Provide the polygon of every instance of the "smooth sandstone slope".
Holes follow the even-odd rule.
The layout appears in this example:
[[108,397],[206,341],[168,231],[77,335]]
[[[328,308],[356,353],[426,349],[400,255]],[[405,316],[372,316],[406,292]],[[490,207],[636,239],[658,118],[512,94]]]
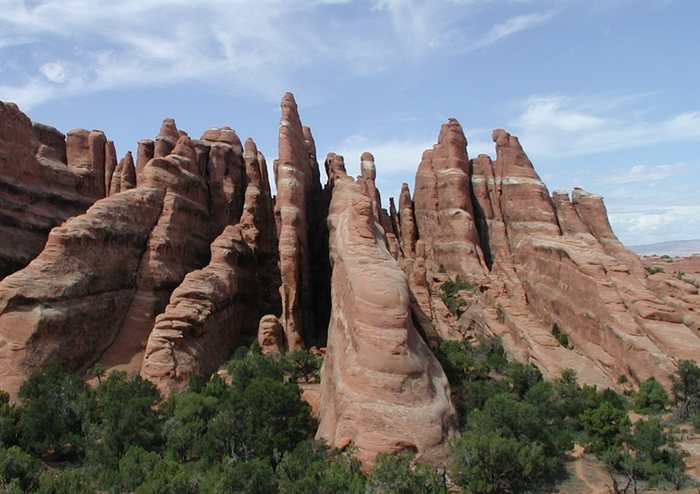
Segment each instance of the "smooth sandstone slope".
[[332,446],[341,448],[352,444],[365,469],[372,468],[377,453],[410,450],[416,451],[420,460],[442,465],[447,456],[446,441],[455,424],[456,416],[450,400],[449,386],[443,370],[413,325],[407,280],[398,263],[387,250],[383,230],[376,221],[372,207],[372,199],[363,193],[361,185],[337,168],[334,174],[329,220],[332,279],[331,295],[333,302],[328,334],[328,345],[322,370],[320,420],[317,437],[326,441]]
[[49,231],[71,217],[85,212],[95,200],[105,196],[105,156],[111,152],[111,146],[101,131],[74,130],[65,135],[53,127],[33,122],[13,104],[0,102],[0,239],[0,279],[24,267],[41,252],[48,237]]
[[136,287],[138,263],[146,247],[149,235],[159,216],[164,194],[162,190],[153,188],[138,188],[99,201],[84,214],[68,220],[64,225],[53,229],[42,253],[25,268],[5,278],[0,284],[0,388],[14,394],[29,373],[55,363],[70,371],[80,371],[111,343],[121,327],[123,314],[128,310]]

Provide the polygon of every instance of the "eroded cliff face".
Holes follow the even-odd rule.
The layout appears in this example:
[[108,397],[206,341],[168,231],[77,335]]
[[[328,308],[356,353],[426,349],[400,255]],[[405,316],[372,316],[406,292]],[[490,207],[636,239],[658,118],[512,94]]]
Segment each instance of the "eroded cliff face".
[[420,337],[413,324],[407,279],[400,266],[387,249],[385,234],[378,221],[372,188],[357,183],[337,165],[332,176],[333,186],[328,219],[332,278],[331,297],[333,302],[328,334],[328,346],[322,370],[322,385],[318,437],[340,449],[352,443],[365,468],[371,468],[378,452],[409,450],[417,451],[420,459],[438,464],[446,459],[446,439],[456,423],[456,416],[450,400],[449,385],[442,369],[426,343]]
[[171,295],[169,304],[157,318],[148,338],[141,375],[157,384],[165,394],[182,389],[193,374],[211,375],[229,357],[231,352],[239,343],[244,327],[250,335],[252,329],[257,328],[260,315],[276,308],[269,288],[275,286],[276,263],[275,246],[269,235],[274,231],[269,185],[266,180],[265,161],[250,138],[245,144],[245,169],[247,182],[243,212],[238,223],[227,226],[211,245],[211,261],[202,269],[189,272]]
[[[495,160],[485,154],[469,160],[466,137],[456,119],[449,119],[440,129],[436,144],[422,155],[412,193],[406,183],[386,212],[375,180],[382,167],[369,151],[351,160],[359,165],[357,181],[347,175],[344,158],[331,152],[324,163],[328,181],[322,189],[315,143],[309,128],[303,126],[292,94],[282,97],[278,157],[273,165],[277,196],[273,199],[265,159],[250,138],[243,143],[231,127],[211,128],[194,140],[166,118],[154,140],[140,140],[134,157],[129,151],[118,161],[115,146],[101,131],[72,130],[67,133],[31,121],[12,104],[0,103],[0,387],[14,393],[29,373],[55,362],[79,373],[95,363],[152,380],[166,395],[183,388],[191,374],[213,374],[239,345],[257,339],[265,353],[327,345],[322,373],[318,436],[336,447],[354,444],[365,468],[370,468],[377,452],[413,449],[425,460],[440,465],[455,418],[445,374],[430,350],[442,341],[499,336],[511,357],[536,364],[550,379],[572,367],[584,383],[616,387],[622,374],[633,387],[652,375],[664,383],[678,359],[697,359],[700,354],[700,297],[697,286],[669,270],[648,274],[639,259],[618,241],[610,226],[602,198],[579,189],[550,195],[516,137],[501,129],[494,130]],[[570,339],[570,347],[563,347],[552,333],[554,325]],[[461,290],[446,297],[444,287],[459,278]]]
[[[243,330],[254,336],[261,314],[279,310],[276,237],[273,220],[273,206],[265,161],[250,139],[244,148],[231,128],[210,129],[196,142],[177,128],[173,119],[165,119],[153,147],[139,143],[140,155],[151,157],[136,170],[130,152],[117,164],[114,146],[96,132],[70,131],[66,152],[82,180],[82,190],[110,195],[98,201],[85,213],[52,230],[45,248],[31,264],[0,282],[0,328],[3,387],[14,393],[28,373],[54,362],[78,372],[98,361],[108,370],[124,370],[130,375],[142,374],[158,384],[166,394],[179,388],[192,373],[211,373],[228,358]],[[107,174],[92,173],[91,163],[110,163]],[[94,151],[101,144],[107,149],[103,154]]]
[[94,201],[104,196],[105,166],[106,148],[110,145],[101,131],[76,130],[69,132],[67,137],[55,128],[32,122],[14,104],[0,102],[0,239],[0,279],[24,267],[41,252],[48,237],[49,231],[71,217],[86,211]]
[[[658,282],[650,282],[638,258],[618,241],[610,227],[602,197],[575,188],[570,199],[567,193],[557,192],[551,197],[517,139],[501,129],[495,130],[496,161],[483,154],[470,162],[469,182],[454,188],[438,182],[441,175],[454,181],[466,173],[463,159],[447,160],[445,168],[436,168],[434,161],[447,142],[460,149],[466,145],[453,119],[442,128],[436,146],[424,153],[416,178],[415,212],[418,242],[426,242],[425,262],[404,248],[404,267],[414,282],[410,285],[422,314],[431,313],[431,324],[440,338],[473,337],[484,334],[500,335],[512,357],[537,364],[547,377],[557,377],[564,368],[574,368],[583,382],[614,387],[622,374],[637,384],[653,375],[665,382],[674,369],[674,359],[696,359],[698,354],[697,312],[687,298],[677,301],[660,292]],[[438,297],[445,273],[453,279],[458,275],[472,284],[472,293],[462,294],[468,308],[460,318],[446,314]],[[410,205],[405,190],[401,191],[407,220],[398,215],[398,231],[411,230]],[[461,248],[464,254],[455,256],[435,242],[442,237],[456,239],[449,245]],[[551,333],[554,325],[567,335],[574,348],[564,348]],[[473,198],[473,213],[461,197],[455,190]],[[453,150],[446,155],[464,157],[466,153]]]
[[[324,282],[313,278],[313,261],[311,257],[313,245],[317,242],[315,235],[324,233],[317,228],[319,221],[318,212],[322,210],[320,180],[315,145],[309,128],[302,126],[296,103],[292,94],[287,92],[281,102],[282,114],[279,127],[279,157],[273,165],[277,192],[274,211],[279,241],[279,267],[281,278],[280,294],[282,305],[281,323],[284,330],[286,348],[290,350],[300,349],[311,343],[316,335],[316,285]],[[316,254],[324,255],[322,250]]]

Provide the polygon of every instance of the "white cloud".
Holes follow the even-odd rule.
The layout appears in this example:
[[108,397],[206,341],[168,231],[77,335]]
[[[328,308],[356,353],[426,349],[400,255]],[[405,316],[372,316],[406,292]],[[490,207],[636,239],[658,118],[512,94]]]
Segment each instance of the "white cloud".
[[[325,53],[320,30],[313,28],[315,12],[327,5],[338,1],[316,0],[254,2],[214,0],[198,2],[155,0],[148,2],[128,0],[100,4],[99,9],[89,0],[48,0],[30,9],[24,2],[9,0],[9,5],[0,9],[0,30],[5,38],[22,37],[26,42],[22,47],[23,69],[16,72],[14,82],[6,78],[0,89],[0,99],[16,101],[25,109],[50,99],[117,87],[150,86],[196,80],[209,84],[217,83],[233,90],[243,88],[276,98],[289,86],[289,72],[333,56]],[[5,52],[13,47],[0,43],[0,58]],[[36,76],[31,75],[31,63],[43,57],[35,66]],[[51,53],[66,55],[57,63]],[[72,54],[65,54],[69,47],[75,47]]]
[[503,23],[494,25],[486,34],[483,39],[476,43],[472,48],[477,48],[486,46],[504,38],[525,30],[531,29],[544,23],[552,17],[555,12],[552,11],[541,13],[535,13],[520,15],[509,19]]
[[[275,99],[293,84],[296,75],[323,64],[334,70],[339,67],[349,75],[364,75],[425,56],[441,56],[470,49],[475,39],[486,39],[489,43],[544,22],[551,14],[522,14],[496,26],[483,37],[478,28],[466,29],[489,0],[376,0],[368,4],[346,0],[271,0],[254,2],[249,0],[203,0],[196,2],[180,0],[125,0],[95,4],[93,0],[46,0],[38,3],[18,0],[3,0],[0,15],[0,59],[14,56],[24,64],[12,77],[4,77],[0,98],[16,101],[25,109],[47,100],[117,87],[149,86],[195,80],[208,84],[218,83],[229,90],[245,89]],[[94,54],[109,51],[111,67]]]
[[615,183],[616,185],[638,183],[651,183],[680,175],[688,172],[698,167],[684,162],[674,164],[650,166],[648,165],[635,165],[628,170],[619,172],[615,171],[611,174],[600,180],[596,183],[603,184]]
[[534,131],[546,131],[578,132],[596,130],[605,127],[608,121],[604,118],[588,115],[576,108],[571,98],[559,96],[540,97],[536,96],[529,99],[523,112],[516,121],[516,125]]
[[46,63],[40,67],[40,71],[49,81],[53,83],[60,84],[66,82],[67,76],[67,71],[65,65],[60,61],[56,61],[52,62]]
[[[344,139],[338,145],[329,147],[328,152],[333,152],[343,156],[348,174],[355,176],[360,173],[360,157],[363,152],[368,151],[374,155],[377,171],[377,181],[387,181],[392,178],[407,182],[412,188],[416,169],[420,162],[423,151],[432,148],[435,138],[424,138],[400,140],[375,140],[362,135],[352,135]],[[397,180],[391,180],[392,186],[397,183]],[[386,191],[390,193],[399,191]]]
[[641,245],[666,240],[678,240],[690,238],[694,238],[700,230],[700,204],[693,205],[657,206],[650,208],[641,208],[635,207],[626,209],[622,206],[616,208],[616,212],[609,214],[609,218],[614,231],[620,240],[626,245]]
[[558,158],[587,155],[601,152],[633,148],[646,145],[670,142],[700,140],[700,111],[685,112],[659,120],[642,120],[627,108],[634,98],[626,97],[622,98],[608,97],[575,98],[558,95],[529,97],[523,104],[524,110],[511,124],[513,132],[519,136],[531,158],[536,159]]

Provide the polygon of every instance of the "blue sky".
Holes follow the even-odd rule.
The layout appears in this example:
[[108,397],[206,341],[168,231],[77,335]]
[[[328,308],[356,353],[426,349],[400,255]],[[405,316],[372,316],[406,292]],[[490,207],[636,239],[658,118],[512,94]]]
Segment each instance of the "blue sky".
[[119,155],[134,149],[138,139],[155,135],[164,116],[175,118],[179,127],[197,138],[207,127],[229,125],[243,138],[252,137],[271,163],[277,152],[278,103],[285,90],[295,93],[303,122],[312,128],[321,161],[330,150],[344,155],[350,173],[359,171],[359,154],[366,149],[375,155],[382,197],[397,196],[403,180],[413,188],[415,171],[423,149],[434,144],[441,123],[455,116],[466,130],[470,155],[494,154],[490,130],[502,127],[518,137],[550,190],[580,187],[604,195],[614,230],[626,245],[700,237],[700,2],[693,0],[279,0],[238,1],[232,0],[0,0],[0,100],[16,102],[31,118],[66,131],[77,127],[102,129],[116,144]]

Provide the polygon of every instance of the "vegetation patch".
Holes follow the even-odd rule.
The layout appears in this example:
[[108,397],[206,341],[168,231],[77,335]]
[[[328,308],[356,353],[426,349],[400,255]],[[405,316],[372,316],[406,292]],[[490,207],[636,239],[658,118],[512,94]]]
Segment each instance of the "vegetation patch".
[[648,275],[653,275],[664,271],[663,270],[661,267],[657,266],[648,266],[646,267],[645,268],[645,272],[646,271]]
[[452,314],[459,317],[466,309],[468,305],[467,301],[460,295],[460,292],[465,291],[472,293],[474,290],[474,286],[469,282],[457,275],[455,281],[449,280],[445,281],[440,288],[441,293],[440,297]]
[[508,361],[500,340],[483,338],[476,342],[443,341],[435,351],[449,378],[460,421],[460,434],[451,441],[451,471],[417,463],[412,453],[379,456],[373,473],[362,474],[351,447],[341,452],[312,439],[317,425],[297,383],[317,380],[319,359],[306,352],[262,356],[257,349],[240,349],[226,367],[231,377],[231,385],[215,374],[209,381],[195,375],[186,390],[163,401],[152,383],[116,371],[102,376],[96,388],[88,388],[78,376],[67,374],[54,367],[32,374],[20,389],[18,404],[10,403],[7,394],[0,395],[0,491],[48,493],[239,493],[441,493],[453,492],[454,483],[468,493],[523,492],[551,492],[566,475],[567,453],[576,442],[605,462],[610,473],[609,491],[619,493],[653,486],[677,488],[688,483],[685,473],[685,453],[676,447],[668,425],[656,417],[632,423],[627,414],[629,406],[648,414],[671,409],[675,418],[700,422],[700,370],[694,362],[681,360],[673,377],[672,399],[653,378],[642,384],[639,393],[629,398],[615,392],[578,384],[575,371],[565,370],[559,378],[547,383],[535,366]]
[[505,312],[503,308],[500,304],[496,304],[496,312],[497,318],[499,322],[504,323],[505,321]]
[[562,332],[560,328],[556,322],[552,326],[551,334],[553,335],[560,345],[568,349],[573,349],[573,344],[572,346],[570,342],[566,333]]

